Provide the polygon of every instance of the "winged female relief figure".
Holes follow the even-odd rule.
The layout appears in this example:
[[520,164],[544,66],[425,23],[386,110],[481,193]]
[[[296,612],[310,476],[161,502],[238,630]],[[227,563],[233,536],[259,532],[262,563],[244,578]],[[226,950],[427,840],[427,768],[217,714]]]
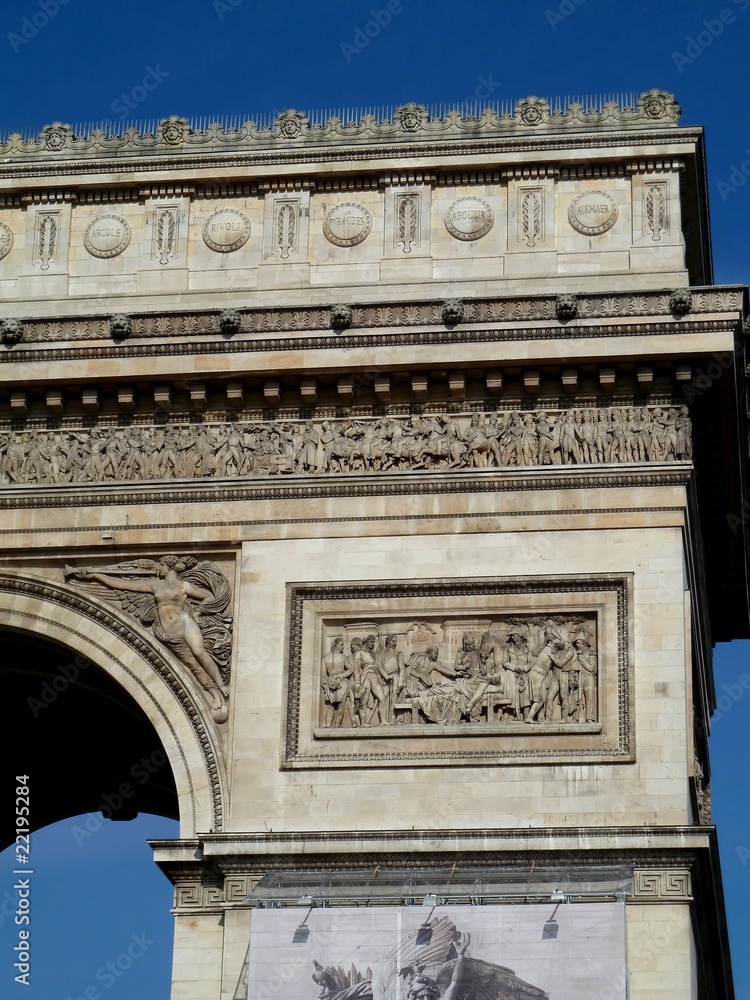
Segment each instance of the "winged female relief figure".
[[348,973],[341,966],[324,968],[316,961],[312,978],[321,988],[319,1000],[548,1000],[548,993],[517,977],[511,968],[469,957],[470,934],[457,934],[455,925],[448,917],[439,917],[429,922],[430,940],[419,944],[420,931],[415,930],[407,934],[400,943],[363,975],[352,964]]
[[137,560],[106,568],[107,572],[84,568],[65,567],[65,578],[71,584],[120,607],[153,631],[156,638],[167,646],[190,671],[210,697],[212,714],[218,723],[225,722],[228,716],[227,706],[232,617],[229,608],[231,597],[229,583],[213,562],[198,562],[192,557],[166,556],[159,560]]

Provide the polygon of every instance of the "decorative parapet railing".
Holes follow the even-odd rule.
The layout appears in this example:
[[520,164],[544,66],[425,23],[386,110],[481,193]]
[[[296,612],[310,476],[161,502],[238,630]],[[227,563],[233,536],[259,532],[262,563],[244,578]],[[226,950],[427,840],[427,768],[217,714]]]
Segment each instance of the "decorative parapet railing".
[[540,132],[574,132],[594,129],[651,128],[678,125],[681,109],[671,94],[653,88],[635,100],[589,102],[588,107],[580,103],[561,104],[532,96],[510,105],[486,106],[478,116],[469,108],[445,111],[411,103],[392,109],[380,109],[379,114],[342,112],[354,116],[348,121],[334,114],[326,119],[291,109],[268,119],[210,123],[196,122],[174,115],[155,123],[144,123],[142,127],[122,127],[122,123],[103,123],[105,128],[82,127],[81,132],[59,121],[44,127],[37,139],[13,133],[0,143],[0,158],[13,160],[97,158],[111,156],[244,151],[256,149],[293,148],[414,141],[437,141],[501,137],[507,135],[530,135]]

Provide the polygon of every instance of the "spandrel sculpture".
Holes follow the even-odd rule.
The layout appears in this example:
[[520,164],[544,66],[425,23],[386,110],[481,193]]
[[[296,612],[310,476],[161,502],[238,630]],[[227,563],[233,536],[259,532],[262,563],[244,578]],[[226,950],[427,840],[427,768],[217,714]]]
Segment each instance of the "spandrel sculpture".
[[208,561],[200,562],[191,557],[171,555],[157,561],[144,559],[120,563],[105,569],[65,567],[65,580],[73,586],[118,606],[154,634],[189,670],[210,698],[212,716],[220,723],[227,721],[232,628],[231,593],[228,581],[216,564]]

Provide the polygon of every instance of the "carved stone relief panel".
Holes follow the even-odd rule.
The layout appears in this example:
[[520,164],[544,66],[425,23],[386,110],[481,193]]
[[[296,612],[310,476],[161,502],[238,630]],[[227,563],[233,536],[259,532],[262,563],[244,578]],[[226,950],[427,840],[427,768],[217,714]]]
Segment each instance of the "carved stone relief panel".
[[150,243],[150,254],[151,266],[158,269],[178,263],[185,264],[187,244],[186,238],[188,217],[190,207],[189,198],[152,198],[145,202],[147,239]]
[[36,213],[34,225],[33,258],[35,268],[44,271],[48,271],[60,262],[61,255],[65,252],[63,248],[62,219],[62,210],[41,210]]
[[64,577],[68,584],[116,606],[133,618],[173,654],[204,692],[214,719],[221,724],[227,721],[232,645],[232,597],[230,584],[221,568],[214,562],[197,560],[191,556],[168,555],[157,559],[136,559],[111,565],[82,567],[65,566]]
[[431,187],[423,184],[409,186],[393,185],[385,188],[385,225],[384,256],[392,258],[396,261],[424,256],[430,253],[431,209]]
[[267,420],[236,417],[196,420],[194,415],[173,415],[169,421],[113,422],[109,417],[94,426],[75,418],[53,428],[31,423],[23,429],[0,425],[0,487],[40,483],[56,484],[240,477],[251,478],[416,472],[423,474],[489,469],[689,462],[692,457],[691,419],[686,404],[672,406],[576,407],[564,410],[520,410],[462,413],[433,412],[422,414]]
[[646,173],[637,173],[632,176],[633,242],[636,247],[643,247],[652,253],[657,252],[663,254],[666,247],[679,246],[682,250],[682,238],[680,223],[679,171],[675,170],[665,170]]
[[628,580],[620,576],[586,580],[472,581],[367,585],[290,585],[285,754],[285,766],[342,766],[349,761],[392,761],[429,763],[596,758],[629,758],[631,743],[629,724],[630,687],[627,638]]
[[308,248],[309,208],[310,195],[308,191],[295,191],[287,193],[270,193],[265,196],[264,214],[263,261],[272,261],[293,263],[306,260]]
[[509,181],[508,188],[509,217],[508,252],[526,253],[530,251],[553,250],[555,246],[554,180],[541,178],[534,181]]

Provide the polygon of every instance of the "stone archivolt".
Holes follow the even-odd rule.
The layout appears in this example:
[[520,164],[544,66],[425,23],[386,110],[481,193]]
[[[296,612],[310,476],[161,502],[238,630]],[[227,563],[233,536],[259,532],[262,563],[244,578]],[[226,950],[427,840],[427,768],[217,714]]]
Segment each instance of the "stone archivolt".
[[486,621],[450,621],[436,627],[422,621],[369,625],[360,621],[327,628],[320,671],[323,700],[320,725],[327,728],[476,723],[506,724],[520,722],[532,725],[591,723],[598,722],[598,670],[595,621],[592,615],[514,615]]
[[471,469],[689,461],[692,457],[691,420],[686,405],[673,405],[499,411],[464,414],[431,413],[419,415],[264,421],[242,420],[177,424],[79,427],[15,430],[0,432],[0,485],[89,483],[174,479],[380,473],[407,471],[435,472]]

